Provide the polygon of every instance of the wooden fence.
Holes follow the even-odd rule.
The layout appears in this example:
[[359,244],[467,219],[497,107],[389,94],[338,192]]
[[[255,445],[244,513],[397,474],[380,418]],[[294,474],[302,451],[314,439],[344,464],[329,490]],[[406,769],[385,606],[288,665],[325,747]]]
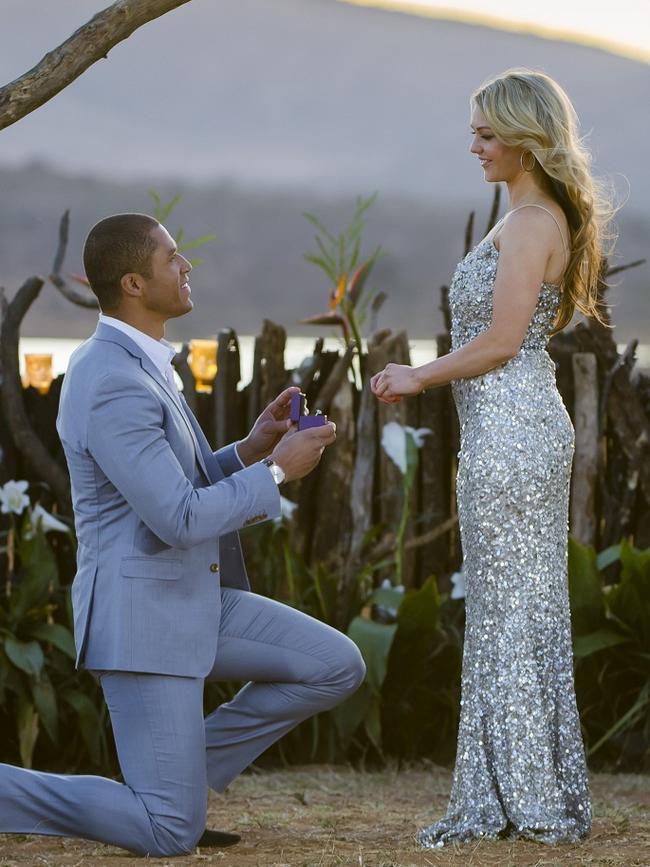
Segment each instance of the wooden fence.
[[[291,524],[292,543],[309,564],[324,562],[339,573],[342,600],[362,565],[379,561],[394,549],[396,527],[402,508],[403,488],[401,474],[380,447],[381,431],[388,421],[432,429],[420,456],[416,483],[411,493],[410,516],[405,539],[404,581],[407,586],[419,586],[428,575],[436,573],[443,587],[461,562],[455,506],[455,471],[459,444],[458,425],[449,387],[435,389],[396,405],[382,405],[371,396],[368,379],[388,362],[410,363],[407,333],[376,332],[369,340],[363,363],[365,382],[360,388],[350,373],[353,347],[325,352],[322,338],[316,339],[313,352],[294,370],[285,369],[284,353],[286,334],[282,327],[267,320],[255,342],[252,380],[242,387],[238,336],[229,328],[218,333],[218,368],[212,394],[195,393],[186,345],[173,361],[184,385],[185,394],[214,448],[245,436],[261,409],[287,385],[297,385],[307,394],[310,410],[321,409],[337,422],[337,446],[327,450],[317,470],[305,479],[285,486],[284,495],[299,505]],[[612,330],[593,323],[579,325],[552,338],[549,351],[557,367],[558,386],[576,428],[576,442],[571,505],[571,531],[581,541],[601,549],[628,537],[639,547],[650,547],[650,378],[634,371],[635,340],[619,355]],[[70,512],[69,483],[64,459],[54,426],[62,377],[57,378],[46,396],[22,387],[18,374],[18,337],[22,319],[45,283],[39,278],[29,278],[9,303],[0,293],[0,483],[10,478],[26,478],[41,492],[45,506]],[[441,288],[441,303],[447,328],[437,339],[439,355],[449,350],[447,289]],[[81,303],[58,275],[63,257],[59,248],[51,281],[74,303]],[[471,246],[471,220],[466,235],[466,247]],[[61,247],[65,246],[67,228],[62,224]]]

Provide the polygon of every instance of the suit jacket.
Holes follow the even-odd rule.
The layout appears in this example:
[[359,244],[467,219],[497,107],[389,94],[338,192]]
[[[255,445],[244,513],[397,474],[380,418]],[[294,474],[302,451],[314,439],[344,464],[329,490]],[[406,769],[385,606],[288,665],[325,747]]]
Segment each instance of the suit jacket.
[[280,494],[267,468],[259,463],[243,469],[232,445],[213,452],[183,398],[173,389],[144,351],[124,333],[101,322],[93,336],[73,352],[63,384],[57,424],[70,472],[78,546],[76,575],[72,588],[77,663],[89,669],[135,671],[201,677],[207,675],[215,660],[220,613],[220,585],[249,589],[237,531],[241,527],[280,515]]

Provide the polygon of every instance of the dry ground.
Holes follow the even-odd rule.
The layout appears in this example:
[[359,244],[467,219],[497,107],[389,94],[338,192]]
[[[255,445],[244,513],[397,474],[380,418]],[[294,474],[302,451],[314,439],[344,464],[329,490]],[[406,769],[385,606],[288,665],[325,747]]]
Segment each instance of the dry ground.
[[[244,841],[230,849],[197,851],[191,856],[169,859],[149,859],[150,867],[204,867],[333,867],[340,864],[355,867],[419,867],[445,865],[476,867],[555,867],[560,864],[572,867],[650,867],[650,777],[627,775],[593,775],[592,784],[595,818],[592,835],[582,844],[551,847],[525,842],[494,842],[440,850],[419,851],[412,840],[415,829],[436,819],[444,811],[450,783],[450,772],[438,768],[420,766],[409,770],[360,773],[346,768],[311,766],[288,770],[247,774],[234,783],[225,796],[212,795],[209,812],[210,826],[241,832]],[[67,839],[0,835],[0,867],[136,867],[144,862],[113,847]]]

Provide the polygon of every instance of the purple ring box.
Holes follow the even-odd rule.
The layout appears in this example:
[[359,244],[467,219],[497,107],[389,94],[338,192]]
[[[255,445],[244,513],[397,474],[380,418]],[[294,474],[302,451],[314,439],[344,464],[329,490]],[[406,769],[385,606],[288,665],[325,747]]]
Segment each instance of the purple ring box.
[[325,425],[327,422],[327,416],[318,411],[313,415],[306,414],[305,408],[306,396],[302,393],[296,393],[291,397],[290,412],[291,421],[297,424],[298,430],[302,430]]

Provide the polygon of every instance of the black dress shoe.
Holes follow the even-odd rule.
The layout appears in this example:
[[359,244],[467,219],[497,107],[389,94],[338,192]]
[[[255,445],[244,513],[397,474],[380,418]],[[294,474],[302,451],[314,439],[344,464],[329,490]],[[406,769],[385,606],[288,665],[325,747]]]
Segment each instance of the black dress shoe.
[[206,829],[197,844],[199,848],[208,847],[227,847],[236,844],[241,840],[241,836],[238,834]]

